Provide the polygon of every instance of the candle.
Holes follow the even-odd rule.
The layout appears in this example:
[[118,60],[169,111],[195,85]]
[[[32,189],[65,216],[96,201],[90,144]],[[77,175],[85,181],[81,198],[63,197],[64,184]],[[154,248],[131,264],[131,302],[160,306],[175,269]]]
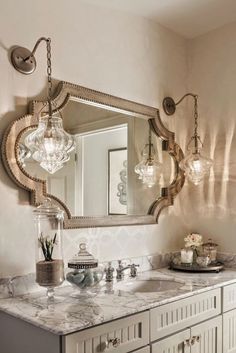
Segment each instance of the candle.
[[181,263],[186,264],[192,264],[193,260],[193,250],[189,248],[185,248],[187,249],[181,249]]

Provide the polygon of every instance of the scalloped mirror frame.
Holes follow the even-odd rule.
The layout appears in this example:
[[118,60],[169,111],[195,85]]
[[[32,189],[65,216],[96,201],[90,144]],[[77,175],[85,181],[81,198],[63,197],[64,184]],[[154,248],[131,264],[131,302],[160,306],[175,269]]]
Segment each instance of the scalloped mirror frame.
[[2,145],[2,156],[5,167],[9,175],[18,186],[30,192],[32,205],[36,206],[40,205],[45,197],[50,197],[60,207],[65,211],[64,228],[69,229],[75,228],[96,227],[127,225],[154,224],[158,222],[158,218],[163,208],[173,205],[175,196],[181,191],[184,184],[185,179],[183,171],[179,167],[179,162],[184,156],[180,147],[175,141],[175,135],[164,126],[160,118],[159,110],[155,108],[147,106],[77,85],[66,82],[59,82],[53,101],[53,106],[55,106],[61,111],[66,105],[71,98],[88,104],[126,114],[135,117],[139,117],[147,119],[152,130],[162,141],[162,149],[168,152],[173,159],[175,168],[175,176],[172,182],[168,187],[161,188],[161,196],[150,205],[147,215],[139,216],[128,215],[116,216],[101,216],[95,217],[73,216],[67,206],[59,199],[53,195],[47,194],[47,184],[45,180],[38,179],[29,175],[20,165],[17,155],[18,144],[23,133],[37,126],[39,112],[43,113],[47,111],[47,102],[37,101],[33,101],[29,103],[29,114],[21,117],[12,122],[4,134]]

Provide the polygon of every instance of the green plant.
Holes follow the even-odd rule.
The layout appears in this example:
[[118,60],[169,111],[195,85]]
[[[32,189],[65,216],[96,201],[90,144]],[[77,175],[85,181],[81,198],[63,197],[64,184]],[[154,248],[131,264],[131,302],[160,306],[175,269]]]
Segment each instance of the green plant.
[[39,245],[41,248],[46,262],[47,261],[53,261],[52,257],[54,246],[56,244],[56,240],[57,234],[56,232],[53,238],[51,238],[48,236],[43,236],[43,234],[42,232],[39,238]]

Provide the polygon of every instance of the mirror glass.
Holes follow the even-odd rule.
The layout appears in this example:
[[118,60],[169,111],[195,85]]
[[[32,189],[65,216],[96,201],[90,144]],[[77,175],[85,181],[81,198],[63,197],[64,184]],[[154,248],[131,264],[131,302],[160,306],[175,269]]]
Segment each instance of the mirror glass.
[[[175,176],[174,163],[168,152],[162,150],[162,140],[154,133],[150,132],[148,118],[141,118],[94,106],[71,98],[62,110],[64,129],[75,136],[76,148],[70,155],[70,159],[60,170],[53,174],[48,173],[36,162],[31,157],[24,145],[25,136],[33,131],[31,129],[21,135],[18,151],[18,158],[24,170],[31,176],[47,181],[47,193],[56,196],[68,207],[73,216],[86,216],[84,217],[115,215],[146,215],[150,206],[160,195],[161,188],[169,186]],[[150,137],[153,144],[155,159],[159,164],[156,183],[151,187],[142,182],[139,175],[135,171],[135,167],[142,159],[146,160],[148,156]]]

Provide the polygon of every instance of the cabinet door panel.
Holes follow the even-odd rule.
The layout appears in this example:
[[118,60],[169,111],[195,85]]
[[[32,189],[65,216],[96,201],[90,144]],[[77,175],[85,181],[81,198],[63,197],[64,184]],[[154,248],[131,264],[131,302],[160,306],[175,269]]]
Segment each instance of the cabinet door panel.
[[223,312],[225,312],[236,308],[236,283],[223,287]]
[[181,332],[164,339],[160,340],[160,341],[153,344],[152,345],[152,353],[190,353],[190,347],[184,343],[190,338],[190,328],[186,330]]
[[223,315],[223,353],[236,353],[236,310],[233,310],[228,312]]
[[[215,318],[207,321],[191,328],[191,338],[195,337],[196,338],[195,342],[191,347],[191,353],[222,353],[222,316],[219,316]],[[197,342],[197,337],[199,337],[199,342]]]

